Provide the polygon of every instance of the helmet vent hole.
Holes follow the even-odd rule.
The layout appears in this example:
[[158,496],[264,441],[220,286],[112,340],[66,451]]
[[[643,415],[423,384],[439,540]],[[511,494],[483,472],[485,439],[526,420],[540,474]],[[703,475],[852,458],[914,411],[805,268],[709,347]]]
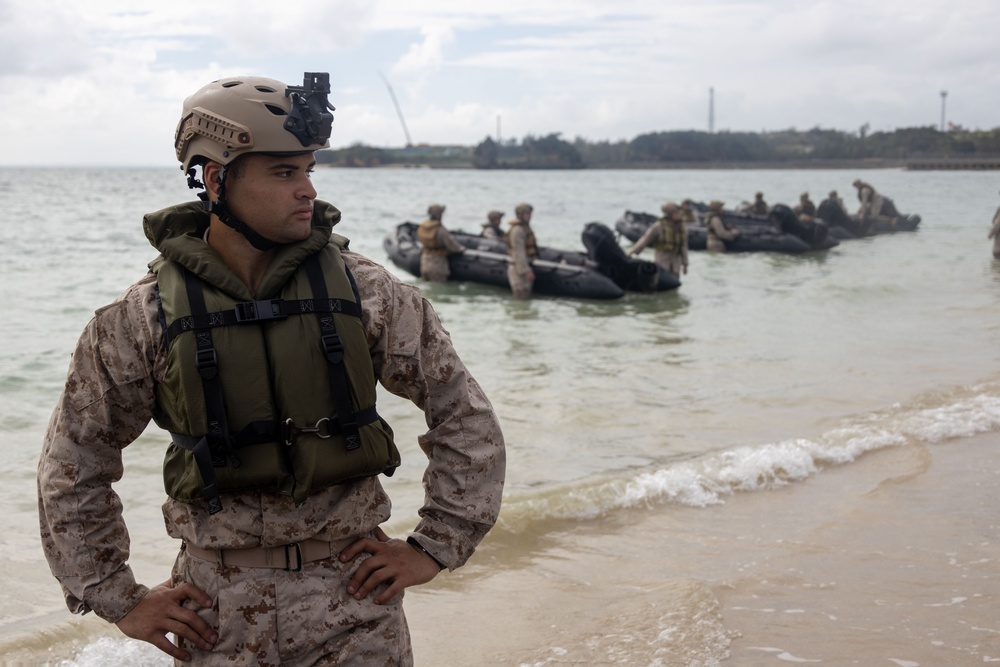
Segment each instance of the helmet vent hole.
[[223,88],[228,88],[237,86],[242,84],[242,81],[236,80],[232,80],[230,81],[226,81],[221,84]]
[[264,93],[276,93],[277,91],[272,87],[261,85],[256,85],[255,88],[258,91]]
[[287,115],[287,112],[279,106],[268,104],[264,104],[265,108],[269,110],[273,115],[280,116]]

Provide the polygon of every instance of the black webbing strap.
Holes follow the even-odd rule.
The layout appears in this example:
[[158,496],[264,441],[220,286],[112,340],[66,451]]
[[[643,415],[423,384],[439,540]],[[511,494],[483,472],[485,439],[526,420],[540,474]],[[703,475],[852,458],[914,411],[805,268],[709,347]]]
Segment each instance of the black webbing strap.
[[[344,435],[346,450],[353,450],[361,447],[358,419],[354,411],[344,360],[344,347],[336,328],[332,312],[317,312],[323,352],[328,363],[332,392],[341,431]],[[305,263],[307,273],[315,300],[319,302],[330,301],[317,253],[310,256]]]
[[[335,437],[341,435],[342,431],[339,423],[326,418],[322,418],[314,424],[296,424],[289,419],[284,420],[258,421],[248,423],[243,429],[231,435],[232,443],[237,449],[251,445],[275,442],[281,442],[287,445],[291,445],[297,435],[304,433],[311,433],[323,438]],[[359,410],[356,414],[358,426],[364,426],[378,421],[379,417],[375,405]]]
[[[247,301],[238,303],[230,310],[208,313],[206,321],[198,323],[200,328],[208,328],[283,319],[291,315],[299,315],[312,312],[321,313],[339,312],[361,318],[361,309],[358,304],[339,299],[315,299],[288,300],[280,299]],[[182,332],[196,329],[193,313],[191,316],[179,318],[171,323],[167,329],[168,337],[172,338]]]
[[205,400],[208,431],[205,435],[206,445],[210,456],[198,455],[197,445],[193,450],[203,482],[210,515],[222,510],[214,467],[226,466],[226,455],[230,458],[234,467],[239,467],[241,462],[230,442],[221,379],[219,375],[218,360],[208,323],[212,319],[207,310],[200,282],[191,272],[184,270],[185,285],[193,320],[193,328],[196,342],[195,365],[202,381]]
[[210,515],[222,510],[221,498],[214,469],[213,459],[206,436],[196,440],[173,433],[172,443],[192,453],[203,480],[203,494],[208,506]]

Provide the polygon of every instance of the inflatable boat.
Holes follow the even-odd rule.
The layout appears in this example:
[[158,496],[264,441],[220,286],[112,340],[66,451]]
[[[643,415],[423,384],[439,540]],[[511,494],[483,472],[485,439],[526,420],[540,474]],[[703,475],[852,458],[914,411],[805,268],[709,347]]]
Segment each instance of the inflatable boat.
[[[800,221],[792,209],[779,203],[773,207],[767,216],[724,210],[722,214],[725,222],[740,230],[741,234],[738,238],[724,242],[728,252],[778,252],[795,254],[823,250],[836,246],[839,242],[829,234],[829,228],[823,220],[806,223]],[[616,223],[615,228],[620,234],[634,243],[658,219],[655,215],[639,212],[627,211]],[[687,224],[689,250],[706,250],[708,234],[705,224]],[[707,207],[700,205],[702,219],[707,216]]]
[[[539,246],[538,257],[531,262],[535,275],[534,293],[592,299],[614,299],[623,296],[625,291],[656,292],[675,289],[681,285],[679,280],[653,263],[629,258],[618,244],[613,231],[601,223],[593,222],[584,226],[583,239],[588,253]],[[475,282],[510,288],[507,278],[507,266],[510,261],[507,251],[507,243],[454,229],[451,234],[465,249],[464,253],[449,255],[448,262],[451,272],[450,280]],[[420,243],[417,239],[417,223],[403,222],[386,236],[383,245],[393,264],[415,276],[420,276]]]
[[880,217],[873,220],[862,221],[858,216],[849,214],[833,199],[823,199],[817,209],[817,215],[829,225],[832,234],[836,234],[838,238],[846,239],[916,230],[921,220],[919,215],[899,214],[892,199],[883,196],[883,211],[890,211],[891,217]]
[[[540,257],[531,263],[535,274],[534,293],[553,296],[594,299],[616,299],[624,296],[624,289],[620,287],[609,277],[587,265],[558,260],[544,259]],[[504,243],[460,232],[451,233],[467,249],[463,252],[449,255],[450,281],[469,281],[509,288],[507,269],[509,258],[504,244],[503,252],[497,252],[493,243]],[[383,246],[392,262],[398,267],[419,278],[421,248],[416,232],[418,224],[404,221],[387,234],[383,242]]]

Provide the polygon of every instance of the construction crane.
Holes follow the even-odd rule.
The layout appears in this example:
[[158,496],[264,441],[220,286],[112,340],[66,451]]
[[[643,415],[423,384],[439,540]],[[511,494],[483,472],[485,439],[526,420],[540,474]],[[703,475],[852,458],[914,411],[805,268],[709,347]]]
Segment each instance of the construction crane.
[[386,86],[390,95],[396,111],[404,133],[406,141],[406,147],[408,148],[413,145],[400,107],[390,84],[386,77],[380,72],[378,72]]

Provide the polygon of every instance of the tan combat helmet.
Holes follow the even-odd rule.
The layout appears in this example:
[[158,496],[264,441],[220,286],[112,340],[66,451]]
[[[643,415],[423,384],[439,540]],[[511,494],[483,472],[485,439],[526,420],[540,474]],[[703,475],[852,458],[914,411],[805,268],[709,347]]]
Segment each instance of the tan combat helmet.
[[661,205],[661,210],[664,214],[669,215],[674,213],[680,210],[680,207],[676,203],[672,202],[668,202]]
[[524,214],[533,212],[533,208],[530,204],[524,203],[519,203],[515,208],[515,215],[520,218]]
[[333,117],[328,99],[330,88],[328,74],[306,72],[303,86],[289,86],[277,80],[256,76],[245,76],[220,79],[205,86],[184,101],[182,115],[175,132],[175,151],[184,171],[210,160],[226,166],[239,156],[248,153],[299,154],[329,147]]
[[433,204],[428,207],[427,212],[428,217],[433,220],[440,220],[446,207],[443,205],[437,204]]
[[717,200],[713,200],[709,203],[709,207],[711,210],[720,212],[723,210],[724,202]]
[[490,221],[499,221],[503,219],[504,213],[496,210],[491,210],[487,215],[487,219]]
[[229,207],[226,195],[226,167],[240,156],[252,153],[276,155],[299,155],[328,147],[333,118],[328,97],[330,91],[329,74],[305,72],[303,86],[288,86],[277,80],[255,76],[232,77],[218,80],[203,87],[184,101],[182,115],[175,132],[174,144],[177,157],[192,189],[205,187],[195,176],[197,166],[213,161],[223,165],[217,197],[213,202],[204,191],[198,195],[221,221],[241,234],[257,249],[264,251],[274,248],[277,243],[261,235],[245,222],[235,217]]

